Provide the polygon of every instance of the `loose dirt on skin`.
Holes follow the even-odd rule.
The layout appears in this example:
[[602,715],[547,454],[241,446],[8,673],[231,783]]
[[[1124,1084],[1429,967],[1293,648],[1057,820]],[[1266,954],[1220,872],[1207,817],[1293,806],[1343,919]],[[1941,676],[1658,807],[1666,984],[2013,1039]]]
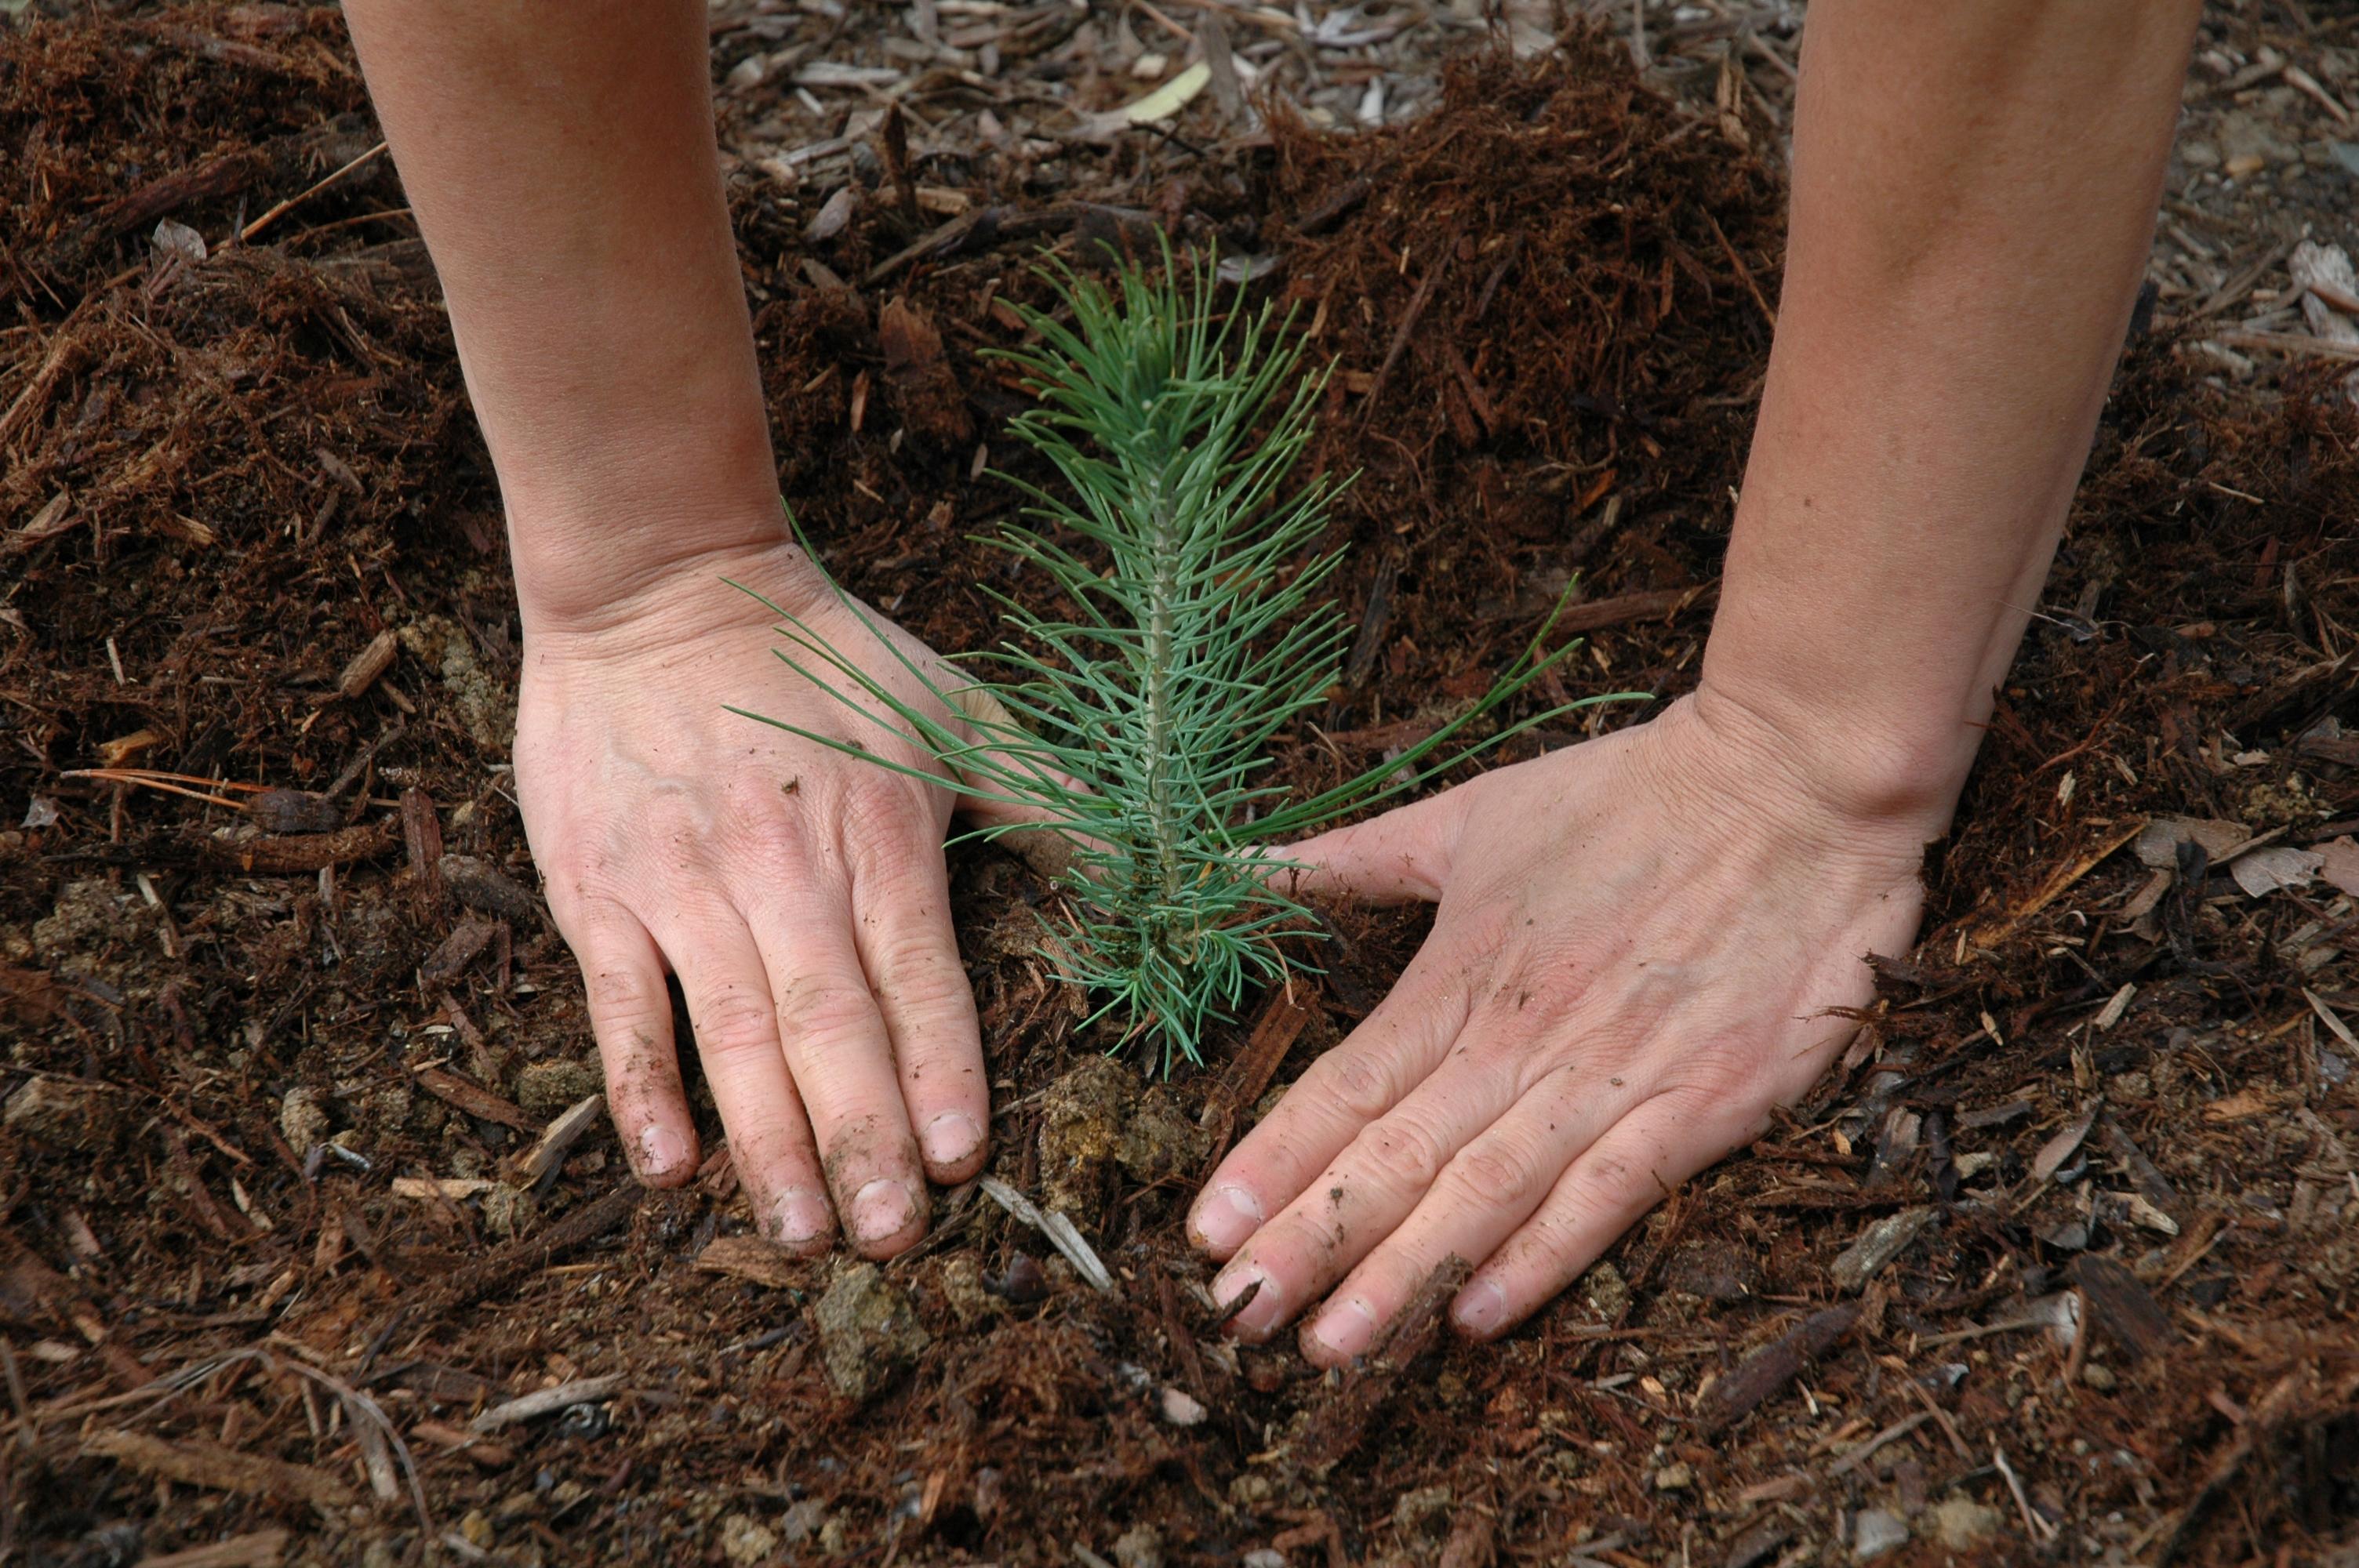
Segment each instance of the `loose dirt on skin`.
[[[1234,1563],[1676,1562],[2313,1559],[2359,1516],[2359,736],[2353,696],[2359,427],[2326,379],[2223,389],[2177,351],[2168,316],[2131,342],[2063,549],[1954,832],[1930,853],[1927,937],[1896,962],[1843,1068],[1755,1148],[1683,1187],[1531,1325],[1493,1348],[1413,1327],[1352,1374],[1222,1339],[1182,1224],[1193,1186],[1277,1091],[1372,1008],[1416,946],[1418,916],[1333,910],[1320,977],[1266,999],[1167,1087],[1112,1061],[1036,945],[1043,883],[996,849],[955,854],[955,903],[994,1077],[994,1177],[1063,1209],[1114,1281],[1103,1292],[975,1185],[939,1195],[929,1239],[886,1267],[789,1260],[756,1239],[724,1156],[679,1193],[640,1193],[603,1120],[534,1155],[598,1085],[575,971],[538,903],[505,765],[518,646],[495,496],[427,262],[380,157],[239,244],[230,233],[373,146],[360,84],[335,14],[245,5],[33,24],[0,59],[0,287],[15,309],[0,342],[0,1034],[1,1558],[124,1563],[234,1541],[202,1562]],[[939,647],[987,643],[1007,562],[966,539],[1013,507],[1015,385],[980,350],[1014,341],[1040,244],[1080,265],[1165,231],[1235,260],[1336,365],[1314,460],[1361,476],[1334,523],[1358,638],[1332,705],[1279,748],[1284,777],[1313,785],[1415,741],[1513,657],[1574,572],[1582,654],[1561,681],[1678,693],[1693,680],[1776,300],[1779,184],[1721,124],[1656,98],[1615,48],[1582,34],[1541,59],[1462,59],[1429,119],[1347,137],[1291,122],[1166,168],[1107,157],[1095,186],[1030,197],[1016,158],[973,160],[968,220],[924,229],[881,199],[810,239],[823,195],[738,172],[732,189],[788,503],[842,579]]]

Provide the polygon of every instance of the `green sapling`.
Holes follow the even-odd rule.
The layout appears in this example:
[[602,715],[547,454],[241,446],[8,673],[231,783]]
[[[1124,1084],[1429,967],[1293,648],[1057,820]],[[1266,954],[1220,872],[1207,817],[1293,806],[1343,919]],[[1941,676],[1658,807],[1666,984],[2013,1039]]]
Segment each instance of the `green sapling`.
[[[1044,272],[1071,321],[1017,307],[1038,344],[1005,351],[1039,402],[1011,423],[1015,438],[1049,459],[1068,494],[1009,478],[1034,503],[989,541],[1047,577],[1072,618],[1040,612],[986,586],[1013,633],[994,654],[1008,677],[946,689],[880,633],[875,641],[942,706],[939,717],[901,699],[778,606],[785,664],[929,755],[972,796],[1022,807],[1038,827],[994,826],[980,834],[1048,830],[1071,846],[1060,925],[1046,946],[1064,978],[1089,988],[1130,1040],[1194,1063],[1209,1023],[1232,1017],[1247,992],[1298,966],[1278,938],[1316,925],[1279,887],[1290,864],[1273,851],[1370,804],[1400,795],[1515,733],[1570,710],[1643,694],[1593,697],[1520,719],[1456,751],[1444,751],[1572,650],[1544,651],[1553,614],[1510,669],[1469,708],[1392,761],[1304,799],[1265,779],[1267,744],[1336,685],[1351,626],[1321,589],[1342,557],[1314,550],[1343,482],[1324,474],[1286,488],[1310,436],[1326,373],[1303,373],[1289,316],[1216,308],[1214,269],[1200,257],[1184,287],[1168,253],[1159,276],[1125,265],[1111,288],[1059,265]],[[765,719],[811,741],[887,768],[900,765],[843,741]]]

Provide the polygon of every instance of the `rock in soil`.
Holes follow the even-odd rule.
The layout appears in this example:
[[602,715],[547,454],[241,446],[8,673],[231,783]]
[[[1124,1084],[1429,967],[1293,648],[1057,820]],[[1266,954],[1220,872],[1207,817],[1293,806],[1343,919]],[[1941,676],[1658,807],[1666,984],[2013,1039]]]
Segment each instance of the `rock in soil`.
[[830,1386],[846,1399],[864,1402],[917,1359],[931,1342],[907,1296],[874,1264],[864,1263],[844,1269],[817,1305],[816,1317],[825,1371]]
[[1935,1530],[1943,1547],[1956,1552],[1975,1549],[1998,1532],[2003,1519],[1998,1509],[1968,1498],[1957,1497],[1941,1501],[1933,1510]]
[[1869,1561],[1907,1543],[1909,1538],[1908,1525],[1895,1515],[1881,1509],[1867,1509],[1859,1514],[1855,1526],[1854,1555],[1860,1562]]
[[1160,1532],[1152,1524],[1144,1524],[1128,1530],[1115,1541],[1114,1552],[1114,1560],[1119,1568],[1163,1568],[1164,1561],[1163,1543]]
[[779,1546],[777,1533],[746,1515],[733,1513],[723,1519],[719,1542],[723,1556],[732,1563],[750,1564],[766,1561]]

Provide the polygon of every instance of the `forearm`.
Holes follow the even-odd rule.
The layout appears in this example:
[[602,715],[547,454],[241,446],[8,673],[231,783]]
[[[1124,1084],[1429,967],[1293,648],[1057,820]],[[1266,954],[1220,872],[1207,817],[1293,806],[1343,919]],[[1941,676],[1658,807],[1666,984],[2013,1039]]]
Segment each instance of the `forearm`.
[[589,619],[684,559],[776,540],[779,527],[775,475],[746,308],[720,179],[712,129],[704,7],[695,0],[579,0],[555,6],[514,0],[350,0],[346,10],[376,107],[441,280],[471,396],[499,475],[527,618]]
[[1945,817],[2041,586],[2090,443],[2145,263],[2197,6],[2193,0],[2015,0],[1943,8],[1895,0],[1818,0],[1809,19],[1797,115],[1790,238],[1778,329],[1702,677],[1706,701],[1747,715],[1804,746],[1857,806]]

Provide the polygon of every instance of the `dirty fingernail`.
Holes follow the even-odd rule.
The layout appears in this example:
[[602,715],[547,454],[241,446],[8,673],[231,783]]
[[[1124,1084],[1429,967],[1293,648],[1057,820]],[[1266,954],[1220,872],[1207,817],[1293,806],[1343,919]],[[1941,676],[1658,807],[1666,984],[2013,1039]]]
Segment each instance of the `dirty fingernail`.
[[639,1168],[642,1174],[650,1177],[661,1177],[674,1173],[688,1158],[687,1141],[673,1129],[660,1123],[650,1123],[640,1130],[637,1141],[640,1152]]
[[1346,1359],[1364,1354],[1372,1343],[1376,1326],[1373,1314],[1365,1303],[1354,1298],[1334,1303],[1318,1318],[1311,1330],[1311,1336],[1332,1358]]
[[811,1189],[799,1187],[787,1191],[775,1204],[773,1215],[776,1239],[788,1246],[805,1245],[824,1236],[829,1229],[831,1214],[824,1197]]
[[[1248,1266],[1224,1271],[1215,1281],[1211,1292],[1222,1316],[1223,1328],[1230,1333],[1256,1338],[1263,1337],[1277,1326],[1282,1314],[1282,1302],[1274,1281],[1257,1267]],[[1239,1310],[1236,1304],[1256,1282],[1260,1286]]]
[[1459,1296],[1454,1315],[1462,1328],[1473,1334],[1485,1335],[1495,1331],[1503,1321],[1505,1310],[1504,1293],[1496,1283],[1489,1281],[1478,1281],[1469,1285]]
[[908,1188],[900,1182],[888,1178],[876,1178],[862,1187],[853,1198],[850,1217],[854,1235],[863,1240],[875,1241],[890,1238],[906,1228],[916,1212]]
[[1208,1194],[1194,1216],[1193,1227],[1200,1240],[1212,1250],[1225,1252],[1239,1247],[1260,1227],[1265,1216],[1259,1202],[1244,1188],[1226,1184]]
[[951,1111],[937,1116],[925,1127],[920,1141],[926,1159],[933,1164],[943,1166],[956,1166],[972,1155],[983,1140],[982,1130],[972,1117],[963,1112]]

